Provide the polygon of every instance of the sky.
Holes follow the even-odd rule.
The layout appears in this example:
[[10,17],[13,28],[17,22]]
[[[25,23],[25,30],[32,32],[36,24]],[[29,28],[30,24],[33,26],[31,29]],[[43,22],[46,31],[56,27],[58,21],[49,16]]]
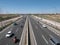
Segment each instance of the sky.
[[23,14],[28,13],[60,13],[60,0],[0,0],[0,13],[25,13]]

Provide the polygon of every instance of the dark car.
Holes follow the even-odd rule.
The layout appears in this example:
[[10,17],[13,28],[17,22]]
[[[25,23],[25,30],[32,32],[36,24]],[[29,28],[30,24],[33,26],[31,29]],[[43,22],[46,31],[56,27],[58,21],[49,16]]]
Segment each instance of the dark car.
[[19,25],[16,23],[12,24],[15,25]]

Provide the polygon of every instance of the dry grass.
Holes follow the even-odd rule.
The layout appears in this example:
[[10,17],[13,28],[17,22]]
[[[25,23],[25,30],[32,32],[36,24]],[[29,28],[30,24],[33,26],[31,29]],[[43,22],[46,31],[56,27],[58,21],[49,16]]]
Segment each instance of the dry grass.
[[42,18],[55,21],[60,22],[60,15],[36,15],[41,17],[42,17]]
[[1,21],[13,18],[18,17],[20,16],[17,14],[0,14],[0,21]]

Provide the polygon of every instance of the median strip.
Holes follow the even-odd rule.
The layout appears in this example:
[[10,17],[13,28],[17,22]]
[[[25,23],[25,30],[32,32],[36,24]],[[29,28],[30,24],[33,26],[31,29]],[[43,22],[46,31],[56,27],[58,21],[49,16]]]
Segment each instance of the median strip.
[[19,45],[28,45],[28,18],[27,16],[26,20],[23,30],[20,41]]

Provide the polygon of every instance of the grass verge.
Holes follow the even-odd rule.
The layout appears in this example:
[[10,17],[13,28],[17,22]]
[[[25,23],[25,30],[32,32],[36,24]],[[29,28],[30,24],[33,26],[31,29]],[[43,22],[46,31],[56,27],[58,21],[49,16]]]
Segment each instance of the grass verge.
[[36,15],[36,16],[46,19],[58,22],[60,23],[60,15]]
[[0,27],[0,31],[1,31],[13,23],[13,22],[10,23],[2,27]]

